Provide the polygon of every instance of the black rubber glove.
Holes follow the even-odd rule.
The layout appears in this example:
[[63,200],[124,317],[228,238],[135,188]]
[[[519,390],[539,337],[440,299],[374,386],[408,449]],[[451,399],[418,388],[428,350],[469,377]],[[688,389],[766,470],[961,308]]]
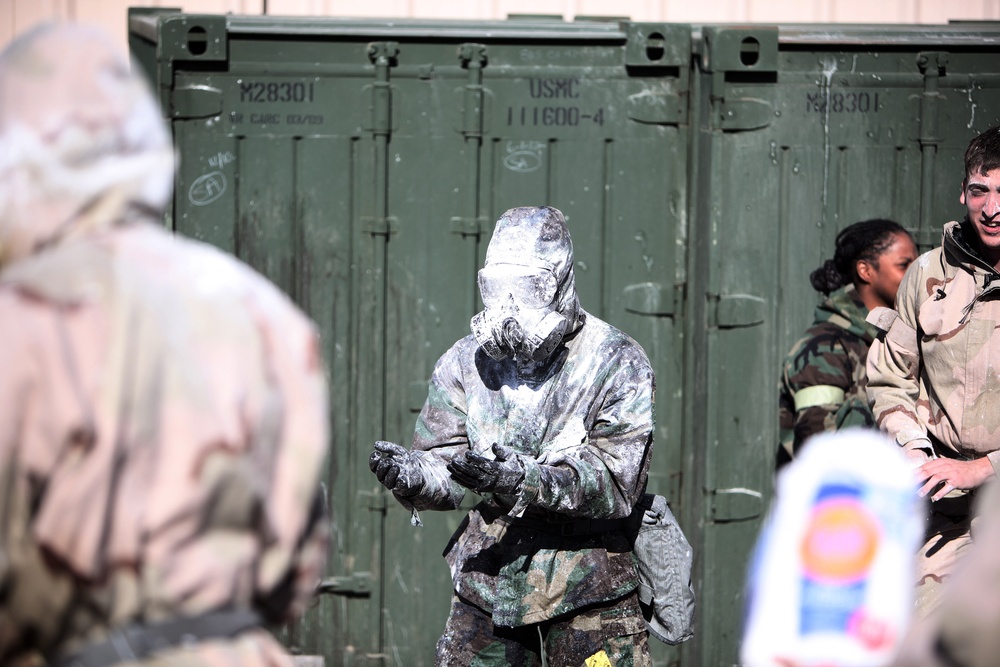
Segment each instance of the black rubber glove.
[[383,485],[401,497],[409,497],[417,494],[422,488],[424,481],[416,455],[412,452],[396,444],[385,441],[376,441],[374,445],[374,450],[369,459],[369,467]]
[[494,444],[492,450],[497,459],[490,459],[478,454],[468,451],[454,458],[447,466],[453,480],[465,487],[481,493],[490,492],[505,495],[517,495],[520,491],[524,476],[524,471],[513,450],[505,446]]

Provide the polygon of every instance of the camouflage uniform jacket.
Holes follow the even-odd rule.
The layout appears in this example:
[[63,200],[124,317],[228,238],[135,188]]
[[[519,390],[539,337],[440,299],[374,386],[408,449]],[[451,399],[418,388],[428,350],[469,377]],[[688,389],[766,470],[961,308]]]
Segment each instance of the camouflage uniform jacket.
[[[10,664],[35,648],[51,659],[105,639],[111,630],[135,621],[156,623],[223,610],[253,610],[272,623],[299,615],[312,597],[327,548],[327,529],[313,505],[327,445],[326,386],[315,327],[277,288],[229,256],[201,244],[175,237],[154,223],[135,221],[67,240],[3,269],[0,281],[0,395],[0,664]],[[161,651],[150,661],[170,667],[291,667],[291,660],[270,634],[260,629],[230,639],[214,638]]]
[[966,239],[976,234],[957,221],[945,225],[942,246],[921,255],[906,272],[897,295],[896,310],[874,309],[868,318],[883,331],[873,344],[868,359],[868,395],[878,424],[917,460],[936,456],[938,443],[949,450],[945,455],[973,458],[988,456],[995,470],[1000,469],[1000,387],[997,376],[1000,356],[1000,275],[981,258]]
[[874,420],[867,404],[865,363],[876,329],[864,321],[868,311],[851,284],[832,293],[816,307],[814,322],[792,348],[783,365],[779,399],[779,412],[782,446],[790,456],[797,452],[807,438],[824,431],[832,431],[851,426],[874,426]]
[[584,322],[530,378],[518,378],[513,360],[491,361],[471,335],[459,341],[439,359],[431,380],[429,395],[417,422],[413,446],[428,481],[412,502],[417,509],[450,509],[459,507],[466,490],[451,480],[444,465],[455,455],[469,448],[490,457],[493,442],[514,447],[526,473],[520,498],[487,495],[460,526],[445,550],[456,593],[493,615],[495,625],[510,627],[540,622],[591,604],[617,599],[637,587],[637,571],[628,538],[620,529],[564,537],[557,522],[628,517],[644,493],[652,445],[654,381],[648,358],[640,346],[621,331],[588,314]]

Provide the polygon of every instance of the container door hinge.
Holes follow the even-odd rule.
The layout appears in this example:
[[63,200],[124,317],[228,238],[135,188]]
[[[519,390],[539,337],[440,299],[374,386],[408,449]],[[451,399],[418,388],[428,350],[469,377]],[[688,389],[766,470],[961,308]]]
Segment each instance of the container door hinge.
[[487,126],[487,102],[488,92],[483,85],[483,70],[488,65],[487,46],[476,43],[464,43],[459,45],[457,55],[462,67],[467,71],[467,84],[456,92],[460,95],[458,128],[464,137],[465,153],[465,184],[461,211],[467,215],[451,217],[451,232],[466,237],[475,237],[476,243],[484,231],[489,231],[489,223],[480,215],[481,193],[480,173],[484,130]]
[[763,82],[775,80],[778,64],[779,42],[779,29],[775,26],[740,26],[736,27],[709,27],[704,30],[701,52],[701,65],[703,70],[712,73],[710,98],[713,106],[713,127],[725,131],[744,131],[761,129],[770,125],[774,118],[773,104],[765,100],[753,98],[728,98],[726,94],[728,81],[733,77],[749,78]]
[[705,28],[703,32],[702,59],[702,68],[709,72],[737,72],[745,74],[772,74],[777,72],[779,61],[779,30],[777,26],[714,26]]
[[229,26],[229,16],[194,15],[177,13],[171,14],[164,13],[156,17],[160,22],[159,56],[162,62],[225,62],[229,56],[228,44]]
[[764,322],[767,303],[765,299],[752,295],[735,294],[731,295],[709,295],[708,326],[723,329],[738,328],[758,325]]
[[770,102],[764,100],[751,98],[739,98],[735,99],[723,99],[719,107],[721,116],[720,121],[722,131],[744,131],[761,129],[769,126],[774,118],[774,109]]
[[361,218],[362,227],[366,233],[373,235],[380,235],[389,236],[399,231],[399,220],[394,216],[388,216],[384,218],[377,218],[365,216]]
[[627,111],[629,119],[641,123],[667,125],[677,125],[687,122],[687,94],[675,94],[661,90],[656,90],[651,83],[649,87],[629,95]]
[[682,68],[687,71],[690,60],[692,44],[691,26],[683,24],[631,22],[627,24],[627,39],[625,57],[625,65],[630,70],[640,74],[643,70],[670,68]]
[[635,78],[629,90],[627,101],[627,114],[629,119],[639,123],[663,125],[677,125],[687,123],[688,111],[691,49],[692,41],[690,25],[659,23],[628,23],[625,64],[630,76]]
[[674,316],[683,310],[684,284],[666,285],[654,282],[646,282],[626,286],[623,292],[624,307],[626,311],[634,314],[650,316]]
[[370,572],[357,572],[347,576],[340,576],[328,577],[321,580],[315,591],[319,594],[325,594],[351,596],[370,596],[373,586],[373,578]]
[[746,521],[760,516],[763,512],[763,498],[761,492],[752,489],[742,488],[712,489],[710,501],[711,520],[715,522]]
[[222,94],[220,90],[209,86],[199,85],[179,88],[172,91],[170,98],[169,114],[174,119],[191,119],[213,117],[222,113]]
[[450,233],[467,236],[479,236],[490,233],[491,229],[492,223],[488,218],[481,216],[476,218],[458,217],[452,217],[450,220]]
[[379,486],[378,490],[373,492],[369,491],[358,492],[363,501],[361,506],[373,512],[385,513],[387,508],[387,501],[386,497],[388,492],[383,487]]
[[390,70],[398,64],[399,47],[397,42],[376,42],[368,45],[368,56],[375,68],[375,82],[371,86],[371,130],[375,136],[388,136],[392,130],[392,86],[390,82]]
[[484,130],[485,102],[485,91],[482,84],[483,78],[483,70],[488,62],[486,45],[465,42],[458,47],[458,57],[463,68],[467,70],[467,83],[462,91],[461,112],[461,132],[468,138],[481,138]]
[[[939,230],[940,224],[935,222],[935,194],[937,190],[934,186],[939,163],[938,150],[942,137],[938,127],[938,121],[945,103],[945,98],[940,92],[940,80],[946,73],[949,57],[948,52],[920,52],[917,57],[917,65],[924,77],[924,90],[920,100],[920,132],[919,139],[921,150],[920,203],[918,222],[919,230]],[[934,246],[936,241],[929,245],[921,245],[918,239],[918,247],[923,249]]]
[[919,139],[921,146],[937,146],[941,141],[938,126],[938,119],[939,111],[945,100],[944,96],[940,92],[940,78],[945,76],[949,57],[948,52],[921,52],[917,57],[917,64],[924,77],[924,89],[921,99],[920,135]]

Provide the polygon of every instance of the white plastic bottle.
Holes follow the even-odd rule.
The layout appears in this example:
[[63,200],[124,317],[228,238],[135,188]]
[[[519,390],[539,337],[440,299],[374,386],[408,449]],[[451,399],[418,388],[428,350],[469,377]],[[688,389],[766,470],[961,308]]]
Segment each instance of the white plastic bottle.
[[889,664],[896,655],[909,621],[914,586],[913,563],[923,528],[924,502],[917,494],[912,468],[896,445],[874,430],[852,429],[815,436],[779,475],[775,498],[759,537],[750,566],[741,661],[746,667],[876,667]]

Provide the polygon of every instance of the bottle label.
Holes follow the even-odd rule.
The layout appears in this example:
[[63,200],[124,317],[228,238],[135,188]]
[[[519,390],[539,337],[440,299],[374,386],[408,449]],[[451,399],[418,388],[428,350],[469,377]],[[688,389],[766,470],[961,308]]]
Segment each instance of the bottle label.
[[881,537],[879,523],[862,501],[862,490],[859,484],[842,480],[821,486],[814,501],[807,530],[800,546],[803,569],[800,615],[800,633],[804,635],[822,632],[850,634],[858,614],[863,613],[868,575],[876,555]]

